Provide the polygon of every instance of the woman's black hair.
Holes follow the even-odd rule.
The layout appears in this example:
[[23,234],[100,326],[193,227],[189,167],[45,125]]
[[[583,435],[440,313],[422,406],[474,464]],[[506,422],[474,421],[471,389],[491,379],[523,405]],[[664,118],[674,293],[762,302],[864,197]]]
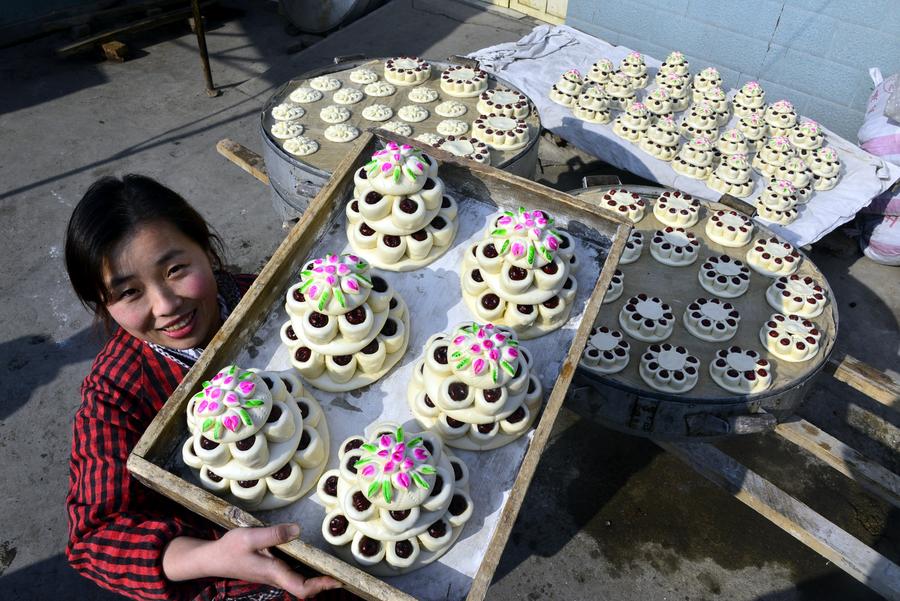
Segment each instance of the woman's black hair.
[[223,246],[220,239],[203,218],[189,203],[173,190],[146,176],[130,174],[118,179],[111,176],[103,177],[91,185],[71,215],[66,232],[65,251],[66,268],[73,288],[80,301],[110,330],[112,321],[106,307],[110,294],[103,277],[104,267],[116,245],[143,225],[154,221],[169,223],[208,253],[214,270],[222,269]]

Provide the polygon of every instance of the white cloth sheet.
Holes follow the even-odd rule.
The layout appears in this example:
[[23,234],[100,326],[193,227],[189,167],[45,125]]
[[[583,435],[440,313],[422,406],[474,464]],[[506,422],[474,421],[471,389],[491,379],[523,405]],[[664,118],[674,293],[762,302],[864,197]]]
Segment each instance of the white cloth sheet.
[[[563,72],[574,67],[585,75],[596,60],[606,57],[616,65],[632,50],[623,46],[615,46],[567,26],[540,25],[519,41],[485,48],[467,55],[480,62],[482,69],[507,81],[528,95],[539,111],[543,127],[606,162],[664,186],[676,188],[703,199],[718,200],[722,194],[707,187],[704,182],[679,175],[665,162],[657,159],[613,133],[612,124],[592,124],[576,118],[569,109],[550,100],[547,93]],[[900,168],[864,151],[854,144],[825,129],[828,145],[837,151],[843,164],[841,180],[833,190],[814,193],[807,204],[798,206],[800,214],[797,220],[785,227],[761,222],[793,244],[800,246],[815,242],[847,221],[900,178]],[[651,83],[643,93],[654,88],[653,80],[661,60],[645,55]],[[751,204],[766,182],[759,174],[753,172],[755,188],[752,196],[744,200]],[[735,118],[720,131],[737,126]],[[692,65],[695,72],[705,65]],[[779,98],[766,98],[772,103]]]

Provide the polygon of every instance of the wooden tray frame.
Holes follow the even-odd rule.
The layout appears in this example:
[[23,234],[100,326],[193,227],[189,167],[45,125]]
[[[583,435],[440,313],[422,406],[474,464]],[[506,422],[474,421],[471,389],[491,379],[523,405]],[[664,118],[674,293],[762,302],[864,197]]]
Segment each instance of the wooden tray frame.
[[[267,263],[235,310],[212,340],[206,350],[148,427],[129,456],[127,467],[140,482],[225,528],[264,526],[258,518],[182,478],[165,467],[175,446],[180,444],[186,432],[184,413],[189,398],[204,380],[211,378],[220,366],[237,356],[263,321],[317,241],[318,234],[333,221],[335,211],[343,211],[342,199],[353,187],[353,173],[370,155],[379,138],[367,131],[337,167],[330,181],[322,189]],[[485,596],[578,364],[579,358],[631,229],[631,223],[616,214],[537,183],[430,148],[427,152],[442,162],[442,168],[467,170],[492,192],[511,194],[537,201],[534,206],[575,217],[584,224],[604,224],[604,229],[614,231],[611,246],[560,370],[560,374],[547,400],[482,562],[472,581],[466,601],[482,601]],[[366,599],[381,601],[413,601],[413,597],[325,551],[298,540],[277,546],[280,550],[320,573],[331,575],[343,583],[346,589]],[[390,139],[419,146],[416,141],[390,134]]]

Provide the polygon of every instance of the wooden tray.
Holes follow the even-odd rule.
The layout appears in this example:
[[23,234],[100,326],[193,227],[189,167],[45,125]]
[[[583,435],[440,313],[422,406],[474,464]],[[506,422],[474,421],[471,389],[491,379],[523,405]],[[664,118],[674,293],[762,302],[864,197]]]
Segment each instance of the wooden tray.
[[[485,514],[474,524],[478,532],[463,531],[463,538],[478,535],[480,557],[474,559],[475,571],[464,578],[465,587],[447,595],[445,591],[400,590],[399,576],[381,580],[335,557],[328,546],[315,543],[325,512],[320,507],[318,523],[301,523],[301,540],[278,546],[283,552],[322,573],[334,576],[353,592],[367,599],[460,598],[483,600],[574,372],[580,355],[631,227],[623,218],[578,199],[512,175],[429,149],[429,154],[441,161],[440,174],[448,192],[458,200],[462,217],[468,202],[482,212],[523,206],[548,210],[584,251],[578,273],[579,293],[571,318],[544,352],[533,352],[534,356],[549,357],[538,375],[545,386],[545,406],[532,434],[501,449],[480,454],[457,452],[487,489],[491,487],[496,505],[484,508]],[[285,292],[308,257],[342,249],[322,245],[344,235],[344,204],[352,197],[354,171],[364,164],[381,142],[373,133],[365,133],[336,169],[334,175],[274,254],[240,304],[218,332],[207,349],[142,436],[129,458],[128,467],[141,482],[225,528],[273,524],[273,512],[251,514],[201,488],[195,475],[181,462],[180,447],[187,434],[184,411],[189,397],[222,366],[241,360],[241,367],[268,367],[272,358],[267,355],[269,330],[282,319]],[[402,274],[384,273],[410,306],[412,338],[402,361],[382,381],[402,377],[421,353],[421,345],[429,335],[444,328],[425,317],[431,305],[446,306],[447,284],[460,273],[427,269]],[[363,413],[341,409],[342,402],[322,403],[333,439],[329,467],[338,461],[334,449],[343,440],[336,429],[352,427],[353,432],[363,432],[369,421],[357,421]],[[378,383],[340,398],[359,406],[367,402],[387,405]],[[461,222],[460,232],[447,256],[464,251],[468,236],[479,235],[485,224]],[[497,452],[505,450],[515,459],[508,482],[495,477]],[[314,492],[289,507],[302,511],[318,508]],[[454,571],[453,567],[437,572],[438,562],[417,572],[428,576]],[[422,278],[436,278],[447,277],[445,285],[421,285]],[[419,290],[418,299],[403,295],[407,288]],[[329,396],[312,388],[312,393],[321,401]],[[399,142],[417,145],[414,141],[392,135]]]

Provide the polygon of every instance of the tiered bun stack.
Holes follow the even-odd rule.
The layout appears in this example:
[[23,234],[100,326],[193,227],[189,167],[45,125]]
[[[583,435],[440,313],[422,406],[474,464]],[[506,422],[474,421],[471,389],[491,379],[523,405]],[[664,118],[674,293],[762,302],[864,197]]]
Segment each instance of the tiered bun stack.
[[533,360],[529,353],[519,345],[516,335],[510,328],[467,321],[446,333],[435,334],[426,342],[424,355],[415,365],[407,396],[410,409],[422,426],[435,431],[451,446],[471,450],[489,450],[508,444],[526,432],[536,418],[542,399],[542,386],[533,372]]
[[463,298],[471,311],[480,321],[509,326],[523,339],[538,337],[561,326],[568,318],[577,289],[577,281],[572,274],[577,265],[572,242],[569,235],[553,228],[554,219],[541,210],[528,211],[521,207],[516,211],[507,211],[492,219],[483,239],[464,252],[462,279]]
[[371,436],[354,436],[341,443],[339,455],[340,467],[326,472],[319,481],[317,495],[325,505],[327,513],[322,524],[322,534],[341,556],[375,575],[388,576],[410,572],[433,562],[450,549],[473,514],[473,502],[468,493],[468,469],[462,461],[449,452],[439,437],[430,432],[408,433],[394,423],[377,423],[370,426]]
[[187,424],[191,435],[182,446],[182,457],[187,465],[199,471],[200,482],[203,487],[228,498],[247,509],[270,510],[292,503],[311,489],[324,469],[328,454],[329,438],[327,425],[317,401],[307,394],[297,378],[291,372],[258,372],[231,365],[221,370],[188,401]]
[[288,347],[291,363],[312,386],[327,391],[346,391],[360,388],[380,379],[402,356],[407,347],[409,335],[409,316],[405,303],[390,287],[384,278],[370,273],[369,265],[359,256],[330,254],[307,263],[300,274],[300,281],[287,291],[285,306],[289,319],[282,327],[280,335],[283,343]]
[[458,227],[456,201],[445,192],[443,182],[438,176],[437,161],[411,146],[388,142],[384,149],[375,152],[370,161],[355,173],[354,197],[346,206],[347,224],[347,237],[354,251],[376,267],[394,271],[406,271],[427,265],[447,251],[455,236]]

